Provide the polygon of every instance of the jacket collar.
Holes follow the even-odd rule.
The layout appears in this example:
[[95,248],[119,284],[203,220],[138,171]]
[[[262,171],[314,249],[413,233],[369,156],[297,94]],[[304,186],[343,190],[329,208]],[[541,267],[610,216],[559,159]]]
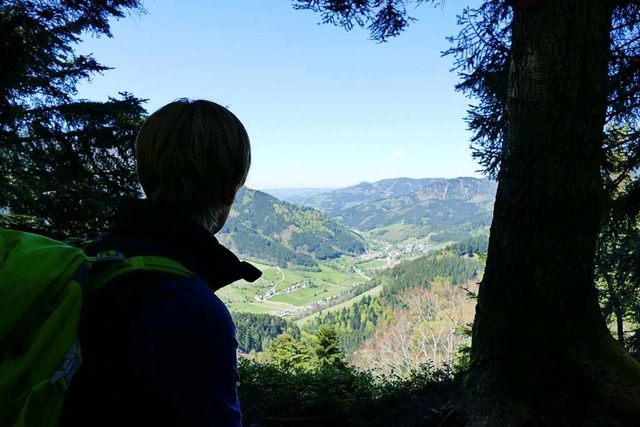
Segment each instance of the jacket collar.
[[[112,232],[117,234],[132,235],[142,239],[130,239],[129,243],[134,245],[125,254],[129,256],[141,254],[168,256],[183,264],[197,275],[206,281],[214,291],[240,279],[253,282],[261,276],[261,271],[247,262],[239,260],[237,256],[220,244],[216,238],[185,211],[172,206],[133,198],[124,198],[121,202],[114,218]],[[152,250],[155,253],[144,253]]]

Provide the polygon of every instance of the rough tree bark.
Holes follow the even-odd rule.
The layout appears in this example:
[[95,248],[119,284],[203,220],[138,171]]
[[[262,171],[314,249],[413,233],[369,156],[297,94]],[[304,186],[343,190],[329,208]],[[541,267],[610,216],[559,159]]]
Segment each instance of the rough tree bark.
[[640,372],[638,364],[626,354],[608,331],[599,309],[593,275],[596,239],[602,212],[602,189],[600,171],[607,90],[607,65],[612,3],[604,0],[540,0],[513,2],[513,32],[507,110],[508,129],[505,138],[486,269],[479,292],[473,336],[471,369],[464,382],[468,426],[640,426]]

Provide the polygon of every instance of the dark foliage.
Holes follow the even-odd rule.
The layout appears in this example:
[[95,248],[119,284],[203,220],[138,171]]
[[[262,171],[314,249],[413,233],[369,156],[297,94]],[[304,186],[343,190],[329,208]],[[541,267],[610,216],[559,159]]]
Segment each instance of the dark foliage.
[[[402,0],[373,1],[363,0],[295,0],[293,4],[295,9],[307,9],[320,13],[322,22],[340,26],[350,31],[355,26],[367,28],[370,32],[372,39],[384,43],[387,39],[397,36],[411,24],[415,19],[408,15],[406,8],[407,2]],[[416,3],[421,3],[426,0],[417,0]]]
[[[596,277],[599,282],[600,301],[605,318],[615,324],[615,336],[636,358],[640,359],[638,344],[640,335],[636,325],[640,324],[640,302],[637,297],[640,290],[640,205],[637,199],[639,182],[633,175],[638,172],[628,170],[629,159],[638,154],[634,152],[629,152],[625,144],[619,145],[612,142],[607,158],[607,167],[603,175],[607,191],[606,213],[600,233],[596,263]],[[608,136],[624,142],[627,136],[625,132],[631,129],[610,131]],[[635,325],[629,330],[628,324]]]
[[39,2],[21,0],[3,2],[0,6],[0,40],[2,59],[0,63],[0,199],[1,225],[40,231],[55,236],[73,235],[90,237],[105,226],[116,202],[121,196],[138,194],[132,156],[135,133],[146,113],[140,100],[126,93],[103,103],[75,99],[77,83],[107,69],[90,56],[76,55],[72,47],[83,34],[110,36],[109,19],[123,17],[127,10],[142,10],[138,0],[119,0]]
[[303,426],[415,426],[436,425],[445,420],[451,420],[451,414],[444,409],[455,393],[457,382],[449,370],[436,370],[429,366],[422,366],[407,377],[384,376],[380,377],[348,367],[326,365],[316,370],[301,370],[293,372],[268,364],[263,364],[241,359],[239,392],[243,410],[243,425],[248,427]]
[[459,253],[461,255],[473,256],[475,254],[486,256],[488,251],[489,236],[485,235],[477,235],[472,237],[454,244],[448,246],[446,249]]
[[338,311],[328,312],[319,316],[309,325],[305,325],[305,329],[313,333],[319,330],[324,326],[330,325],[336,329],[339,333],[340,346],[348,356],[350,355],[366,341],[374,335],[379,322],[383,317],[383,306],[378,298],[374,298],[370,296],[365,296],[348,307]]
[[402,291],[416,287],[428,287],[430,282],[439,277],[449,279],[452,285],[461,285],[471,280],[479,278],[485,263],[479,259],[463,257],[448,251],[443,251],[438,253],[431,254],[421,258],[403,263],[395,268],[383,272],[380,276],[392,278],[391,282],[385,284],[383,288],[383,295],[388,301],[393,302],[397,300],[396,296]]
[[124,195],[134,196],[139,194],[133,157],[135,136],[145,113],[140,100],[124,93],[120,99],[111,99],[105,103],[77,102],[61,105],[49,109],[28,112],[28,116],[34,118],[26,135],[15,140],[13,144],[0,152],[0,206],[8,209],[11,214],[0,218],[0,225],[37,230],[56,237],[69,236],[93,237],[95,233],[106,227],[119,199]]
[[[236,326],[236,336],[239,350],[245,353],[249,353],[253,351],[258,352],[263,351],[265,344],[288,329],[298,329],[295,324],[291,324],[286,320],[280,317],[266,314],[258,314],[237,312],[232,315]],[[297,331],[298,336],[300,331]]]
[[466,8],[458,18],[458,23],[461,27],[459,34],[448,39],[453,45],[444,55],[453,55],[455,59],[453,70],[458,72],[461,82],[456,85],[456,89],[470,95],[478,104],[471,105],[468,111],[467,121],[473,133],[472,142],[473,154],[489,175],[495,177],[500,165],[505,126],[505,110],[507,90],[511,29],[511,10],[507,3],[501,0],[484,1],[478,8]]

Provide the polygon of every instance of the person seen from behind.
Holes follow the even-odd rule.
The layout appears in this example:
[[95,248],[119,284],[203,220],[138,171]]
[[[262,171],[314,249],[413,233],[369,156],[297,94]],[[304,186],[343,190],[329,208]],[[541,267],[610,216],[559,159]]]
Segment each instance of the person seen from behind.
[[237,368],[235,328],[230,312],[213,292],[237,280],[255,281],[261,274],[257,268],[239,259],[213,237],[224,225],[237,192],[246,181],[251,161],[250,142],[245,128],[235,115],[222,106],[210,101],[180,99],[159,109],[143,123],[136,140],[137,171],[146,199],[124,198],[118,208],[110,229],[96,238],[86,250],[90,255],[107,250],[118,251],[128,258],[139,255],[169,257],[186,267],[195,276],[185,277],[159,272],[134,272],[114,280],[100,289],[90,298],[80,333],[83,361],[67,392],[61,420],[61,426],[164,426],[181,427],[242,426],[237,389],[239,377]]

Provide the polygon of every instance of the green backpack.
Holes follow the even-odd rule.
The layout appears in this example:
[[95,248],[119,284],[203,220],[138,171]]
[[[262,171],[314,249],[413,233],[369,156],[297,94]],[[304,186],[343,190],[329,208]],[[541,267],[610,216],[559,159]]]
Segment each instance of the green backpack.
[[[78,333],[84,297],[118,276],[134,271],[145,270],[165,272],[183,276],[193,276],[186,268],[171,259],[151,256],[124,257],[115,251],[102,252],[93,257],[86,255],[82,248],[35,234],[0,228],[0,427],[53,427],[57,425],[66,391],[81,362],[81,354]],[[108,263],[93,274],[88,274],[92,266],[103,262]]]

